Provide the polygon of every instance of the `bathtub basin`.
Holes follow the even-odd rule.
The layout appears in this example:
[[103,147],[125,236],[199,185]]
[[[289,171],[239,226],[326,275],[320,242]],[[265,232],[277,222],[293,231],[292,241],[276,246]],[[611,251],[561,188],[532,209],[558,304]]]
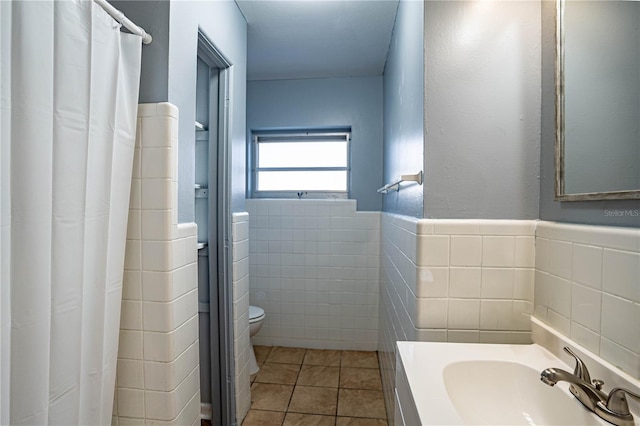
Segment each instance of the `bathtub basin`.
[[549,367],[559,367],[570,371],[574,369],[538,344],[521,345],[441,343],[413,342],[398,342],[398,365],[397,372],[405,376],[396,379],[396,423],[414,426],[419,424],[428,425],[609,425],[586,409],[568,392],[568,383],[559,383],[552,388],[540,382],[540,371]]

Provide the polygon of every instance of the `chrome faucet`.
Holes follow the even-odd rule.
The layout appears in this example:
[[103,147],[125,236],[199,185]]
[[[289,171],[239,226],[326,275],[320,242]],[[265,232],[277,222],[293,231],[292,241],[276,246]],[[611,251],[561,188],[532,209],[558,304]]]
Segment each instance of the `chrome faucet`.
[[569,391],[587,408],[603,419],[617,426],[634,426],[634,420],[632,415],[629,410],[626,395],[631,396],[640,400],[640,395],[628,390],[621,388],[615,388],[607,395],[602,389],[604,382],[600,380],[591,380],[587,367],[581,359],[568,347],[562,348],[569,354],[575,358],[576,364],[573,374],[561,369],[555,368],[550,368],[546,369],[541,372],[541,381],[550,386],[554,386],[557,382],[562,381],[570,383]]
[[563,347],[564,351],[570,355],[575,359],[576,363],[575,369],[573,374],[588,383],[591,383],[590,375],[585,363],[568,347]]

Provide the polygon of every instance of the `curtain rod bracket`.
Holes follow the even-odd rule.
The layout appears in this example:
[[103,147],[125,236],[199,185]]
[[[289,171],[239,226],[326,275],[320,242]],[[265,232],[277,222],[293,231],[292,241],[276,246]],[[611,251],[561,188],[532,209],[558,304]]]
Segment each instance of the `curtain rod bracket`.
[[132,33],[141,36],[143,44],[150,44],[152,41],[152,36],[145,31],[144,29],[138,26],[126,17],[124,13],[117,9],[105,0],[92,0],[100,6],[115,20],[122,25],[128,30]]

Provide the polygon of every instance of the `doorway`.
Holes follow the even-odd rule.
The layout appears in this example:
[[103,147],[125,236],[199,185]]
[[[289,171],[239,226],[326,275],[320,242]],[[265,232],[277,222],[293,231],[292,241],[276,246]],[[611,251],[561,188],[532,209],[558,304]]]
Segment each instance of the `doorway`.
[[229,63],[203,33],[198,33],[196,97],[195,152],[195,220],[198,226],[198,283],[201,401],[203,414],[209,414],[212,425],[230,425],[235,423],[234,375],[232,299],[230,272],[230,197],[228,131],[229,109]]

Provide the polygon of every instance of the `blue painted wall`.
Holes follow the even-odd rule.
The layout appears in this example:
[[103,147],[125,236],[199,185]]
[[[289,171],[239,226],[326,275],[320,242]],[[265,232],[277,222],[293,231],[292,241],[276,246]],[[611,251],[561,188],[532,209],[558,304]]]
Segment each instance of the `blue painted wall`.
[[139,103],[167,102],[168,98],[169,25],[170,2],[162,0],[109,0],[112,5],[125,13],[128,18],[146,30],[153,38],[153,42],[148,45],[144,45],[142,51],[141,72]]
[[[384,182],[389,182],[400,175],[415,173],[423,169],[424,147],[424,92],[423,11],[424,7],[422,1],[400,0],[393,33],[384,73]],[[421,218],[423,214],[423,186],[415,184],[408,184],[396,192],[389,192],[384,196],[383,211]]]
[[383,91],[382,86],[382,77],[355,77],[347,78],[253,81],[248,82],[247,91],[247,124],[249,132],[257,130],[278,129],[352,127],[351,153],[351,198],[356,199],[359,211],[380,211],[382,203],[381,197],[376,191],[382,184]]
[[180,112],[179,129],[180,150],[179,151],[178,188],[179,222],[194,221],[194,197],[193,190],[195,179],[194,147],[195,141],[194,123],[195,119],[195,108],[197,39],[198,27],[204,32],[215,46],[232,65],[230,83],[230,118],[229,137],[232,162],[231,171],[232,211],[244,211],[245,166],[246,92],[246,72],[247,30],[246,21],[234,1],[171,1],[168,90],[169,101],[177,106]]
[[489,2],[467,1],[427,1],[425,5],[425,194],[424,217],[462,219],[536,219],[538,214],[540,134],[540,1],[503,1]]
[[121,10],[135,22],[150,32],[154,38],[152,45],[143,47],[140,102],[171,102],[179,108],[178,220],[182,223],[194,221],[195,213],[194,199],[195,165],[194,157],[195,139],[194,125],[195,119],[196,65],[198,28],[207,34],[210,40],[231,63],[230,114],[229,134],[232,160],[231,177],[232,199],[232,212],[244,211],[245,190],[246,104],[246,76],[247,26],[245,20],[234,1],[153,1],[113,1],[114,6]]

